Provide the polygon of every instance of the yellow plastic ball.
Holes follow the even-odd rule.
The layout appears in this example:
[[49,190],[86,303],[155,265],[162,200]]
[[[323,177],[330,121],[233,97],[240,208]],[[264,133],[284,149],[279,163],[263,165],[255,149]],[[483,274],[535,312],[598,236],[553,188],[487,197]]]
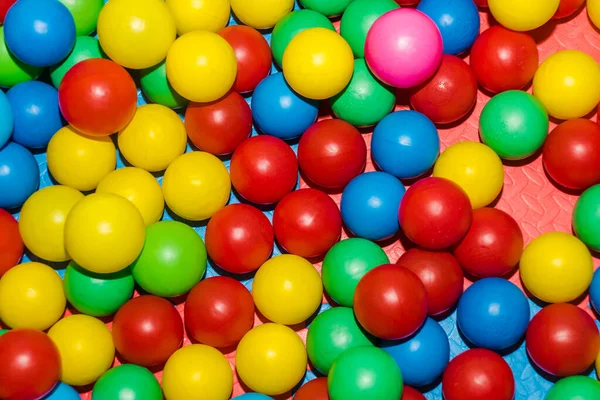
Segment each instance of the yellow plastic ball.
[[184,124],[179,116],[172,110],[162,105],[153,104],[139,106],[132,120],[123,130],[118,133],[118,144],[120,152],[131,165],[152,172],[165,170],[173,160],[185,152],[187,137]]
[[195,344],[181,348],[173,353],[165,365],[162,377],[162,386],[166,400],[228,400],[233,388],[233,376],[232,367],[221,352],[210,346],[199,344]]
[[473,209],[484,207],[490,204],[501,192],[504,182],[504,171],[502,163],[498,155],[489,147],[478,142],[465,141],[455,144],[447,148],[439,157],[433,169],[433,176],[448,179],[458,184],[467,194],[471,202]]
[[196,221],[204,220],[209,218],[226,205],[230,197],[231,183],[228,171],[222,162],[212,154],[196,151],[180,155],[166,170],[162,184],[164,198],[169,208],[177,215],[187,220]]
[[600,351],[596,359],[595,364],[596,373],[599,378],[600,378]]
[[236,351],[236,368],[240,378],[251,390],[273,396],[284,393],[292,389],[302,378],[306,371],[307,361],[306,349],[302,341],[294,331],[286,326],[272,323],[268,323],[256,327],[249,331],[241,340]]
[[99,184],[96,193],[111,193],[121,196],[125,198],[135,205],[143,218],[146,226],[156,222],[162,217],[164,209],[164,200],[161,187],[155,178],[148,172],[142,169],[133,167],[127,167],[115,170],[106,176]]
[[352,78],[354,67],[354,57],[351,49],[347,42],[337,33],[325,28],[312,28],[304,31],[295,36],[288,45],[283,55],[282,67],[285,78],[289,85],[299,94],[310,99],[323,100],[334,96],[341,92],[348,84]]
[[111,367],[114,360],[115,349],[110,331],[101,321],[93,317],[85,315],[71,315],[59,321],[49,330],[48,334],[58,348],[61,359],[62,368],[61,381],[70,385],[81,386],[93,383],[106,371]]
[[322,302],[323,289],[320,275],[311,263],[299,256],[286,254],[274,257],[265,262],[256,273],[252,286],[252,294],[257,308],[265,317],[274,322],[287,325],[292,325],[300,323],[308,319],[316,310]]
[[49,172],[59,183],[81,191],[89,191],[95,189],[102,178],[115,169],[116,165],[116,149],[110,137],[92,137],[86,136],[76,131],[71,126],[65,126],[53,135],[47,147],[47,163]]
[[230,90],[235,80],[237,72],[237,63],[233,49],[225,39],[215,33],[207,31],[195,31],[184,34],[175,41],[169,50],[166,61],[167,78],[171,85],[180,95],[189,100],[199,102],[210,102],[221,98]]
[[500,24],[509,29],[517,31],[527,31],[535,29],[542,26],[552,18],[557,10],[561,0],[488,0],[489,8],[493,16]]
[[26,247],[37,256],[48,261],[58,262],[67,261],[70,257],[66,250],[64,240],[64,227],[68,213],[75,204],[84,197],[82,193],[68,186],[56,185],[41,189],[29,197],[22,207],[19,219],[19,231]]
[[12,328],[28,328],[42,330],[47,329],[60,319],[64,312],[66,303],[62,280],[56,271],[47,265],[35,262],[29,262],[15,266],[7,271],[0,280],[0,319],[8,326]]
[[587,0],[587,9],[588,15],[593,24],[598,28],[600,28],[600,0]]
[[530,242],[524,249],[520,262],[520,275],[524,285],[534,296],[543,301],[550,303],[558,303],[569,302],[577,298],[585,292],[591,283],[593,272],[593,260],[585,244],[572,235],[560,232],[553,232],[541,235]]
[[140,69],[151,67],[162,61],[166,56],[169,49],[176,37],[176,25],[170,11],[162,0],[111,0],[103,6],[98,19],[97,33],[100,44],[105,53],[115,62],[127,68]]
[[560,119],[573,119],[582,117],[592,111],[600,101],[600,65],[588,54],[575,50],[564,50],[553,54],[542,63],[535,74],[533,82],[533,93],[543,104],[551,116]]
[[67,218],[65,226],[65,244],[68,252],[74,261],[82,267],[96,273],[111,273],[119,271],[130,265],[138,256],[142,250],[145,238],[145,225],[142,216],[136,207],[128,200],[118,195],[109,193],[99,193],[89,195],[77,203],[71,210]]
[[227,25],[230,17],[230,0],[165,0],[166,5],[169,7],[174,18],[177,29],[179,35],[198,30],[203,30],[216,32]]
[[231,7],[233,12],[243,24],[248,25],[257,29],[266,29],[274,27],[276,23],[292,10],[294,4],[294,0],[231,0]]

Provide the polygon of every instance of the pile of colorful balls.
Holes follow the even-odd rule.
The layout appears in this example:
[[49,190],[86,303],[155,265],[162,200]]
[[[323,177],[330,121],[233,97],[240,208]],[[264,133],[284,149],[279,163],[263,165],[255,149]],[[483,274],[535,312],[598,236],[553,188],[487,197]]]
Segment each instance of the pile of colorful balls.
[[[0,0],[0,163],[0,325],[0,398],[4,400],[227,400],[293,399],[298,400],[475,400],[600,400],[600,384],[592,370],[595,361],[600,374],[600,338],[595,310],[600,311],[600,272],[594,276],[594,252],[600,251],[600,126],[589,119],[600,102],[600,60],[576,49],[561,50],[541,61],[536,42],[553,35],[549,27],[585,15],[583,0],[298,0],[146,0]],[[502,195],[506,168],[523,168],[541,157],[550,184],[579,198],[573,210],[573,233],[547,232],[529,241],[521,222],[495,206]],[[455,141],[445,149],[437,129],[478,120],[481,141]],[[600,0],[587,0],[588,22],[600,28]],[[528,366],[529,374],[519,373],[505,360],[525,347],[520,363]],[[533,374],[548,379],[545,392],[528,383]],[[448,338],[456,333],[469,347],[456,351]],[[475,116],[475,103],[491,98]],[[487,30],[480,21],[493,21]]]

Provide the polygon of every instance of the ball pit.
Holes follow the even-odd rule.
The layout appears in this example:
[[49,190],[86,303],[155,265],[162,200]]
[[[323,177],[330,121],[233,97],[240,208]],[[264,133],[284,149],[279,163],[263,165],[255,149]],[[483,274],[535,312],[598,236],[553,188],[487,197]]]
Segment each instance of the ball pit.
[[0,277],[11,268],[16,265],[17,265],[23,254],[24,246],[23,241],[20,235],[18,223],[11,214],[3,209],[0,209]]

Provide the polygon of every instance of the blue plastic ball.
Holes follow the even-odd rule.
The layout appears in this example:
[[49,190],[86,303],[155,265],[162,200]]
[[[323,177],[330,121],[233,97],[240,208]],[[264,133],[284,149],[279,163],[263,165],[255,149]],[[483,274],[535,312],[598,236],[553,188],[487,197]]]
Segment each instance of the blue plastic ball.
[[39,167],[33,155],[25,148],[15,142],[10,142],[0,150],[0,208],[9,209],[20,207],[27,199],[32,194],[37,190],[40,181],[39,174]]
[[80,400],[80,397],[77,391],[73,388],[65,383],[59,382],[50,393],[43,398],[43,400]]
[[600,268],[595,271],[589,290],[590,301],[592,306],[596,312],[600,313]]
[[458,326],[466,338],[476,346],[494,350],[502,350],[517,344],[524,336],[530,320],[530,308],[529,303],[523,292],[515,285],[509,281],[499,278],[486,278],[476,282],[467,289],[459,300],[457,314],[457,320]]
[[257,393],[248,393],[241,395],[234,398],[231,400],[272,400],[272,398],[263,394]]
[[448,54],[457,55],[469,49],[479,34],[480,24],[480,17],[477,7],[472,0],[422,0],[418,6],[417,9],[429,16],[436,24],[440,30],[443,42],[443,53]]
[[9,50],[23,63],[38,67],[44,67],[54,65],[66,58],[74,46],[76,37],[75,23],[72,15],[67,7],[58,0],[19,0],[8,10],[4,23],[5,42]]
[[12,134],[14,124],[14,120],[12,110],[9,102],[4,92],[0,90],[0,148],[4,146],[8,141]]
[[427,318],[422,327],[412,336],[401,341],[383,341],[380,346],[389,354],[393,357],[400,369],[405,384],[419,387],[431,384],[440,377],[449,362],[450,356],[450,349],[448,337],[440,325],[433,319]]
[[63,126],[58,100],[58,92],[52,85],[37,81],[28,81],[17,84],[6,93],[13,112],[14,118],[14,127],[12,137],[13,141],[29,148],[45,148],[53,135]]
[[399,231],[398,212],[400,202],[406,190],[400,181],[393,176],[384,172],[370,172],[359,175],[347,185],[342,194],[341,201],[341,212],[343,221],[349,230],[359,237],[375,241],[390,238]]
[[372,135],[371,148],[373,159],[382,170],[399,178],[413,178],[423,174],[433,166],[439,154],[440,144],[438,132],[434,124],[424,115],[415,111],[408,110],[390,113],[378,123]]
[[314,123],[318,115],[319,102],[303,98],[294,92],[285,81],[282,73],[277,73],[269,76],[259,83],[253,94],[251,104],[253,118],[257,128],[264,133],[286,140],[297,138]]

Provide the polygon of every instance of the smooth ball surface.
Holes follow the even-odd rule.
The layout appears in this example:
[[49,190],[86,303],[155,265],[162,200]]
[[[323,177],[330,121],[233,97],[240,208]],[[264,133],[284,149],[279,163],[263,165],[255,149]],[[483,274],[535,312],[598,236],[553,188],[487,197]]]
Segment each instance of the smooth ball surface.
[[38,188],[40,180],[39,173],[39,168],[37,162],[31,153],[19,144],[10,142],[0,149],[0,170],[2,170],[2,175],[0,175],[0,208],[9,209],[20,207]]
[[178,109],[184,107],[190,102],[173,89],[167,78],[166,65],[166,61],[162,61],[162,62],[151,67],[140,70],[140,85],[144,95],[152,102],[174,109]]
[[517,0],[488,0],[488,6],[493,17],[506,28],[516,31],[529,31],[542,26],[553,17],[559,6],[561,0],[533,0],[526,2],[521,2]]
[[596,380],[592,378],[580,376],[574,376],[565,378],[557,382],[549,391],[545,400],[574,400],[578,399],[585,400],[591,400],[600,396],[600,383]]
[[588,246],[593,250],[600,251],[600,225],[596,222],[600,221],[600,185],[594,185],[582,193],[575,205],[573,212],[573,229],[576,235]]
[[0,121],[0,147],[2,147],[8,142],[11,137],[14,126],[14,118],[12,110],[11,105],[5,93],[2,90],[0,93],[0,113],[4,116]]
[[196,1],[192,0],[166,0],[165,3],[173,16],[178,34],[181,35],[192,31],[203,30],[215,32],[226,26],[229,21],[231,9],[229,0]]
[[[308,382],[301,386],[295,394],[293,400],[328,400],[330,399],[328,391],[328,381],[327,377],[321,377],[312,380]],[[254,399],[257,400],[268,400],[266,399]]]
[[[76,64],[87,59],[100,58],[106,57],[101,48],[99,41],[95,38],[87,36],[79,36],[76,41],[73,49],[67,57],[59,63],[50,67],[50,76],[53,86],[58,89],[66,73]],[[84,3],[88,0],[81,1],[76,0],[73,4]],[[103,4],[102,0],[99,1]]]
[[597,312],[600,310],[600,274],[597,269],[593,276],[592,282],[589,289],[590,302],[594,310]]
[[4,209],[0,209],[0,277],[11,268],[17,265],[23,254],[24,246],[19,230],[19,224],[11,214]]
[[43,67],[37,67],[26,64],[18,60],[7,48],[5,40],[5,27],[0,25],[0,86],[5,87],[11,87],[19,83],[36,79],[40,76],[43,70]]
[[590,1],[586,1],[586,6],[588,15],[591,21],[594,25],[594,26],[599,27],[600,25],[600,1],[594,0],[588,0]]
[[300,2],[304,7],[318,12],[328,17],[333,17],[342,14],[349,5],[354,0],[300,0]]
[[80,396],[78,392],[71,386],[61,382],[59,382],[47,396],[44,400],[80,400]]
[[404,386],[402,396],[400,400],[424,400],[426,399],[423,394],[419,391],[409,386]]
[[161,388],[158,382],[152,373],[148,370],[140,366],[129,364],[125,364],[113,368],[103,374],[93,387],[92,394],[95,400],[109,400],[127,398],[154,400],[162,400],[163,397]]
[[267,29],[272,27],[294,8],[294,0],[257,0],[250,3],[245,0],[231,0],[231,8],[233,12],[243,24],[250,26],[256,29]]
[[105,3],[103,0],[58,0],[68,8],[73,17],[78,38],[87,36],[94,32],[97,27],[97,23],[100,12]]

